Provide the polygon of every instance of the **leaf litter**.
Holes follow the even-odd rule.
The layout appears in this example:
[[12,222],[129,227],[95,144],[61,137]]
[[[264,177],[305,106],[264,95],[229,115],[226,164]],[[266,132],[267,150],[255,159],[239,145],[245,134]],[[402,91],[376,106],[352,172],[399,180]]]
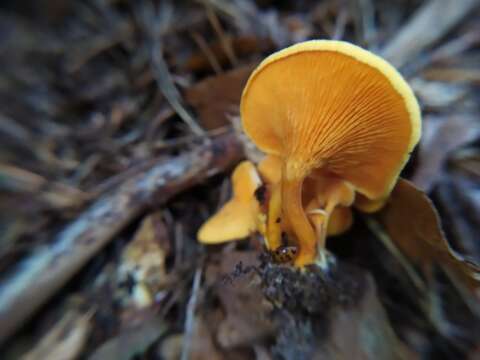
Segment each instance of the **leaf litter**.
[[[0,337],[5,358],[58,356],[68,358],[156,358],[225,359],[291,359],[314,354],[321,358],[473,358],[478,354],[480,331],[478,316],[478,221],[480,172],[478,108],[478,2],[470,0],[455,1],[448,12],[441,0],[384,3],[377,1],[274,2],[270,1],[205,1],[186,3],[145,1],[91,1],[83,2],[40,2],[22,6],[9,2],[0,7],[2,22],[0,92],[0,195],[2,240],[0,250],[1,287],[0,314],[9,314]],[[255,237],[233,244],[205,248],[196,243],[195,234],[202,222],[217,209],[223,180],[229,177],[229,169],[244,156],[259,161],[253,148],[233,127],[238,126],[238,100],[252,67],[269,53],[299,40],[331,37],[351,41],[383,54],[400,68],[420,98],[425,120],[425,136],[403,175],[422,190],[405,181],[399,181],[384,211],[365,220],[379,225],[364,229],[359,215],[350,233],[330,240],[328,246],[339,261],[338,272],[316,278],[316,285],[305,291],[307,280],[287,267],[274,267],[258,257],[264,245]],[[304,310],[289,307],[293,299],[311,294],[328,294],[328,306],[314,314],[321,301]],[[87,242],[78,249],[76,241],[60,241],[73,228]],[[341,278],[359,288],[358,298],[332,285],[342,284]],[[386,235],[392,246],[388,251],[374,244],[372,239]],[[28,268],[46,253],[52,267]],[[275,301],[267,280],[283,282]],[[354,273],[367,280],[355,282],[348,263],[361,265]],[[186,165],[177,175],[161,166]],[[400,281],[392,291],[392,279],[400,280],[407,273],[410,281]],[[3,301],[12,293],[19,294],[15,302]],[[105,213],[99,210],[100,205],[112,207]]]

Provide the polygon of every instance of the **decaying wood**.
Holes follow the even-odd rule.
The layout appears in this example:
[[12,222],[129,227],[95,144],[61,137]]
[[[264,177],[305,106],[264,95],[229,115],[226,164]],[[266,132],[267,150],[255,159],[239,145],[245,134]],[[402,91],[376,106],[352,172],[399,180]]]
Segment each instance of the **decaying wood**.
[[423,50],[429,47],[443,36],[476,6],[480,4],[480,0],[431,0],[419,9],[414,15],[410,21],[405,24],[395,37],[391,40],[381,54],[397,67],[400,67],[404,65]]
[[239,144],[234,135],[226,134],[207,142],[192,152],[154,164],[148,169],[132,177],[95,202],[73,222],[65,227],[48,247],[33,252],[31,256],[20,263],[2,283],[0,289],[0,343],[9,336],[79,270],[90,259],[124,227],[150,204],[163,204],[173,196],[199,182],[226,169],[239,159],[241,152]]

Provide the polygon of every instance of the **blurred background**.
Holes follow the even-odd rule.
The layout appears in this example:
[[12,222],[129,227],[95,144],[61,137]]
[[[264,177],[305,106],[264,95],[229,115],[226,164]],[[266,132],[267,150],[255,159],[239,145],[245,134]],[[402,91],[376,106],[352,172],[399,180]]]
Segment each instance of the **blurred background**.
[[[230,169],[243,157],[255,158],[255,152],[238,131],[238,105],[242,89],[253,68],[268,54],[291,44],[309,39],[333,39],[350,41],[385,57],[405,76],[420,101],[423,115],[423,137],[403,175],[430,196],[442,221],[444,234],[451,248],[443,251],[471,270],[480,259],[480,2],[476,0],[300,0],[209,0],[187,1],[120,0],[38,1],[2,1],[0,7],[0,338],[2,359],[294,359],[277,339],[278,327],[259,291],[250,285],[231,287],[224,285],[225,275],[244,272],[235,264],[254,264],[262,245],[257,238],[206,249],[195,241],[199,225],[230,197]],[[480,329],[476,283],[466,288],[442,270],[442,260],[432,268],[428,254],[437,251],[435,246],[419,251],[412,264],[379,240],[384,233],[359,215],[352,230],[327,245],[339,258],[370,272],[375,279],[378,297],[387,315],[392,338],[402,343],[402,358],[480,359]],[[475,283],[475,273],[466,282]],[[427,242],[436,235],[426,234]],[[412,202],[412,215],[418,210]]]

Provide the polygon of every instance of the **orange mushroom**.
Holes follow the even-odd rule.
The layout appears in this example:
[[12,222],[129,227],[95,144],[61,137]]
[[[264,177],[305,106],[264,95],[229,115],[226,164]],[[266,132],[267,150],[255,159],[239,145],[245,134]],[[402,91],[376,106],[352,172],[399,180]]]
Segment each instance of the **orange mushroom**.
[[[259,163],[258,168],[259,172],[269,188],[269,203],[266,210],[266,216],[264,234],[268,240],[266,243],[267,250],[274,250],[282,246],[282,229],[280,209],[281,194],[278,190],[278,184],[281,179],[281,172],[282,162],[280,158],[273,155],[268,155]],[[269,234],[266,233],[266,229],[269,229]],[[283,224],[284,229],[287,224]],[[275,188],[275,192],[271,191]]]
[[349,229],[353,222],[353,217],[351,209],[349,207],[341,206],[337,206],[332,212],[328,221],[327,234],[329,236],[334,236],[342,234]]
[[265,182],[271,185],[278,183],[281,179],[281,173],[282,161],[279,157],[268,155],[258,164],[258,170],[261,176]]
[[[274,251],[280,244],[279,227],[283,226],[298,247],[298,255],[294,264],[301,267],[315,262],[317,255],[317,244],[322,251],[327,233],[329,218],[348,196],[356,191],[374,203],[387,198],[412,150],[419,140],[421,129],[419,107],[413,92],[399,73],[387,62],[374,54],[346,42],[318,40],[299,43],[267,57],[252,74],[243,92],[241,102],[241,117],[244,130],[254,143],[269,156],[273,156],[280,161],[280,180],[272,185],[268,209],[266,236],[267,243]],[[305,210],[304,198],[308,189],[304,185],[309,177],[329,185],[314,196],[320,207],[315,213],[324,215],[316,226]],[[277,218],[282,218],[282,225],[278,225]]]
[[359,193],[354,202],[355,207],[363,212],[368,213],[373,213],[381,209],[385,204],[387,200],[387,198],[370,199],[363,195]]
[[259,204],[255,196],[255,191],[263,184],[254,165],[249,161],[242,161],[235,169],[232,176],[233,197],[211,218],[205,223],[201,227],[197,235],[199,241],[206,244],[216,244],[238,239],[244,238],[258,230],[262,231],[262,219]]
[[303,202],[307,204],[306,211],[308,217],[315,229],[319,246],[324,246],[323,241],[327,235],[338,235],[346,231],[352,225],[353,217],[350,208],[355,198],[355,191],[351,185],[334,176],[327,174],[320,175],[318,173],[307,178],[304,183],[303,190]]

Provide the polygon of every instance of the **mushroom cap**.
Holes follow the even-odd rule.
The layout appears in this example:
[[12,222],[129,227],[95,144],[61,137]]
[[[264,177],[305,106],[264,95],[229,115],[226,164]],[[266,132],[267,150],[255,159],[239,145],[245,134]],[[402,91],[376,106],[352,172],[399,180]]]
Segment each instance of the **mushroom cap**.
[[231,201],[225,204],[219,212],[202,225],[197,235],[199,242],[206,244],[218,244],[248,237],[252,233],[256,230],[256,218],[251,215],[250,208],[248,205]]
[[306,179],[303,184],[303,190],[302,194],[303,198],[303,203],[308,205],[313,198],[317,201],[319,207],[324,208],[328,205],[328,202],[333,202],[334,206],[339,205],[348,207],[352,205],[354,202],[356,194],[352,185],[336,177],[329,175],[322,175],[318,176],[312,176]]
[[355,198],[355,202],[354,204],[357,209],[365,213],[373,213],[378,211],[383,208],[383,207],[386,203],[388,199],[389,198],[368,199],[367,197],[363,196],[360,194]]
[[333,211],[329,219],[327,232],[328,236],[335,236],[340,235],[347,231],[351,226],[353,222],[353,216],[350,207],[338,206]]
[[247,237],[258,229],[258,224],[260,212],[259,205],[255,197],[255,191],[262,183],[254,165],[249,161],[242,161],[235,169],[232,176],[233,197],[212,217],[203,224],[199,230],[197,236],[198,240],[202,243],[209,244],[217,244]]
[[261,176],[266,183],[271,185],[277,183],[281,180],[281,173],[282,163],[281,159],[272,155],[268,155],[262,159],[258,165],[258,170]]
[[254,164],[250,161],[243,161],[237,165],[231,177],[232,183],[233,197],[238,200],[244,202],[249,202],[256,199],[255,198],[254,192],[262,185],[262,181],[260,177]]
[[316,168],[322,168],[349,182],[359,192],[372,199],[386,196],[391,190],[410,153],[419,140],[421,129],[420,110],[414,94],[402,76],[386,61],[370,52],[347,42],[323,40],[313,40],[297,44],[273,54],[265,59],[252,74],[242,94],[241,105],[242,124],[246,133],[260,149],[269,154],[278,156],[284,160],[286,177],[303,178]]

